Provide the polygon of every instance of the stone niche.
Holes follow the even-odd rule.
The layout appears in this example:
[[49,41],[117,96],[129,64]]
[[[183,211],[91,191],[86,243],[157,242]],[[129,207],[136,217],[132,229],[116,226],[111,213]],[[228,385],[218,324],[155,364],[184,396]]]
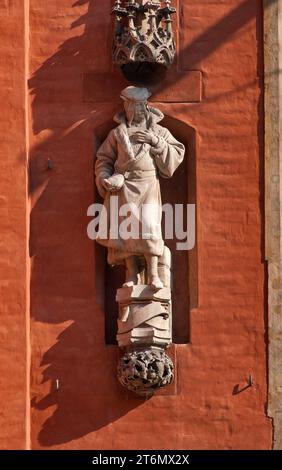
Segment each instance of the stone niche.
[[[197,260],[197,243],[194,249],[187,252],[176,251],[176,240],[167,240],[166,244],[171,251],[172,257],[171,294],[172,306],[171,311],[172,333],[172,343],[177,344],[187,344],[190,339],[190,311],[197,306],[198,301]],[[161,124],[168,128],[177,139],[184,143],[186,150],[184,161],[177,171],[174,178],[161,181],[162,200],[164,205],[169,202],[173,204],[196,204],[196,134],[194,129],[186,123],[171,116],[166,115]],[[116,300],[118,290],[121,286],[125,277],[124,267],[118,266],[113,268],[107,264],[106,258],[107,256],[106,249],[95,243],[96,259],[96,274],[97,284],[96,289],[99,302],[105,313],[105,340],[107,345],[116,345],[119,313],[119,306]],[[95,129],[95,141],[97,148],[115,124],[109,119]],[[100,200],[98,193],[94,200]]]

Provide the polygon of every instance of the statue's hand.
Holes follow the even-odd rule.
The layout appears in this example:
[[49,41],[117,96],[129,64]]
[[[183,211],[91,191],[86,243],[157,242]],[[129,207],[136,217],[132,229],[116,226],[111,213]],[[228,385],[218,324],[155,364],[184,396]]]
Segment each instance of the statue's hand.
[[120,190],[123,187],[124,183],[124,176],[121,174],[116,174],[107,179],[104,179],[103,181],[103,185],[106,190],[110,192],[116,192]]
[[135,138],[138,143],[146,143],[152,145],[153,147],[157,145],[158,143],[158,139],[151,131],[147,130],[141,130],[143,131],[139,131],[135,134]]

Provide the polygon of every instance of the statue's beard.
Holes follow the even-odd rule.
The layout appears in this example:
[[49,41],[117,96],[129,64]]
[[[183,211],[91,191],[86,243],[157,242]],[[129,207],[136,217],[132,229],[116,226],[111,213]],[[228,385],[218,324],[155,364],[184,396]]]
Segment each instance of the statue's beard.
[[143,115],[136,115],[130,116],[129,120],[127,117],[127,119],[129,127],[136,124],[137,125],[142,123],[146,123],[146,114],[141,114]]

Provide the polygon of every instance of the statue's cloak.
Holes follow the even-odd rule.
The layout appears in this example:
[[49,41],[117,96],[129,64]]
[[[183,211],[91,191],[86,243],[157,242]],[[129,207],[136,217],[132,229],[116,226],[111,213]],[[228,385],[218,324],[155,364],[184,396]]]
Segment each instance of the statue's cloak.
[[[99,193],[104,199],[104,210],[102,214],[97,241],[108,248],[108,260],[110,264],[121,264],[127,256],[148,254],[162,256],[164,245],[161,230],[162,205],[159,180],[159,176],[166,178],[170,178],[183,160],[185,152],[185,146],[177,141],[168,130],[158,124],[165,116],[158,110],[149,106],[147,129],[158,138],[158,144],[154,147],[148,144],[136,144],[133,138],[138,129],[127,124],[125,113],[118,113],[115,117],[115,121],[119,123],[118,127],[112,130],[104,142],[98,150],[95,168],[96,182]],[[117,193],[106,192],[101,183],[103,179],[107,179],[114,174],[124,174],[124,185]],[[137,219],[142,222],[133,236],[128,236],[129,231],[133,227],[137,228]],[[130,228],[129,217],[132,223]]]

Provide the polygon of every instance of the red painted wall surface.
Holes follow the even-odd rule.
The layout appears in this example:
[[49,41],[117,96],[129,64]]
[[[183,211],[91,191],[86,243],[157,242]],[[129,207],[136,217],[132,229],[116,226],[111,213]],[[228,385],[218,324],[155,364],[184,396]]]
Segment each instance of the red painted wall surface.
[[[197,137],[197,168],[198,306],[190,314],[191,343],[175,346],[177,382],[172,392],[144,401],[128,395],[118,385],[115,374],[118,347],[105,345],[100,271],[93,244],[87,237],[87,208],[94,201],[93,152],[96,129],[109,120],[120,104],[117,92],[111,103],[107,98],[109,85],[100,78],[97,85],[105,102],[90,98],[85,86],[85,77],[92,73],[96,77],[119,76],[111,64],[111,0],[29,0],[28,44],[30,75],[30,107],[29,111],[31,227],[30,245],[31,269],[31,443],[32,449],[167,449],[270,449],[272,437],[271,421],[266,416],[267,388],[265,310],[265,279],[263,259],[263,196],[262,31],[262,2],[258,0],[179,0],[178,41],[179,53],[178,68],[173,70],[175,85],[181,92],[181,104],[174,93],[171,104],[167,89],[161,91],[158,108],[195,129]],[[17,332],[11,343],[14,349],[8,356],[9,372],[23,361],[23,375],[25,351],[20,324],[24,317],[24,308],[10,298],[13,286],[7,285],[6,304],[14,310],[5,319],[6,328],[16,324]],[[21,154],[21,148],[16,152],[9,147],[9,155],[15,159],[15,171],[5,192],[13,197],[24,188],[24,162],[15,156]],[[11,390],[20,395],[9,422],[19,419],[24,409],[25,388],[23,384],[15,383]],[[16,268],[23,273],[16,281],[16,290],[24,291],[24,240],[22,235],[23,255]],[[254,376],[254,386],[240,393],[235,390],[244,388],[249,372]],[[16,226],[20,233],[25,233],[24,218],[20,210],[18,217],[23,219],[22,226]],[[23,448],[23,441],[15,439],[13,445]],[[24,191],[21,199],[17,207],[24,209]],[[4,76],[15,65],[4,66]],[[7,2],[20,10],[20,2]],[[15,351],[23,353],[19,360],[14,357]],[[20,61],[24,53],[19,47],[17,51]],[[53,169],[48,171],[48,160],[52,160]],[[59,391],[54,390],[57,378],[60,385]],[[22,428],[16,422],[18,437]],[[18,116],[21,101],[18,96]]]
[[29,445],[29,421],[28,417],[29,407],[27,400],[28,388],[27,376],[28,370],[27,325],[28,305],[28,264],[27,247],[28,237],[27,170],[27,157],[25,85],[26,81],[25,50],[25,6],[23,0],[0,0],[0,35],[1,41],[0,64],[0,101],[1,105],[0,122],[0,283],[0,449],[25,448]]

